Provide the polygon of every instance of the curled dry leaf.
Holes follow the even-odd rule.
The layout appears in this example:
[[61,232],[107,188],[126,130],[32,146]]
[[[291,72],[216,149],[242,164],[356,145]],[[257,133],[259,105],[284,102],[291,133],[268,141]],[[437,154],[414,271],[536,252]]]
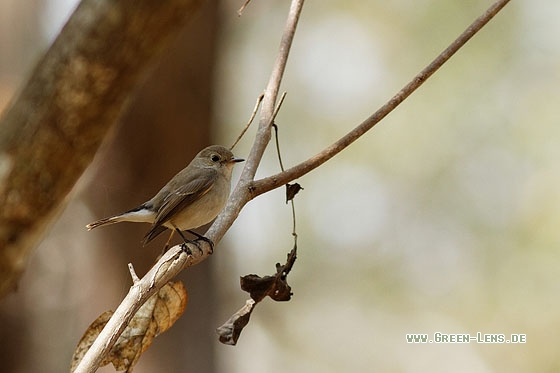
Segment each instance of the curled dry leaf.
[[286,184],[286,203],[287,203],[293,199],[299,191],[304,189],[301,185],[297,183],[291,184],[287,183],[289,184]]
[[287,276],[291,269],[297,257],[297,250],[295,246],[287,256],[287,260],[284,265],[276,264],[277,273],[272,276],[267,276],[261,277],[257,275],[247,275],[241,278],[241,288],[245,291],[249,292],[252,299],[248,300],[244,306],[232,316],[221,326],[217,330],[220,342],[230,345],[235,345],[244,327],[248,324],[250,317],[255,305],[267,296],[271,297],[274,301],[287,301],[291,299],[291,288],[287,282]]
[[252,274],[241,277],[241,286],[242,290],[246,291],[250,294],[251,298],[257,302],[260,302],[264,297],[268,296],[277,301],[288,301],[291,297],[291,289],[287,282],[276,276],[266,276],[262,277]]
[[242,330],[246,326],[249,321],[250,317],[256,303],[253,299],[249,299],[244,306],[233,315],[223,325],[216,329],[217,334],[219,335],[219,339],[221,343],[231,345],[236,345],[238,339]]
[[291,288],[287,282],[287,276],[291,269],[297,257],[297,249],[294,247],[287,256],[287,260],[284,265],[276,264],[277,273],[272,276],[266,276],[262,277],[253,274],[244,276],[241,279],[241,286],[242,290],[249,292],[250,295],[257,303],[267,296],[271,297],[274,301],[289,301],[291,298]]
[[[171,327],[184,311],[187,301],[187,293],[182,282],[169,282],[153,296],[139,309],[117,341],[109,354],[103,361],[101,366],[112,363],[117,371],[125,371],[130,372],[143,352],[150,346],[154,338]],[[113,311],[106,311],[95,320],[85,332],[76,349],[72,358],[71,373],[75,369],[84,355],[91,346],[112,315]]]

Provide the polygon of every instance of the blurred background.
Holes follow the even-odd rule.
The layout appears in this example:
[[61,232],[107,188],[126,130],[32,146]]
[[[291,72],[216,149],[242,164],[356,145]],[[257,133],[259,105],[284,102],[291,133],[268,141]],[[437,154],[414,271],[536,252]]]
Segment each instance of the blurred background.
[[[209,260],[181,274],[191,297],[185,314],[171,330],[157,338],[136,367],[135,372],[338,372],[342,371],[429,372],[559,371],[560,365],[556,342],[560,321],[560,105],[560,50],[558,46],[560,3],[551,0],[511,3],[420,89],[376,127],[333,160],[299,180],[305,189],[296,198],[299,257],[289,278],[294,294],[291,302],[279,304],[266,300],[258,306],[236,347],[220,345],[214,332],[248,297],[239,288],[239,276],[251,273],[270,274],[291,248],[291,213],[282,188],[250,201]],[[159,253],[161,242],[142,248],[140,242],[148,226],[126,223],[88,232],[83,227],[93,220],[131,208],[150,198],[207,143],[231,144],[246,121],[269,76],[289,6],[287,1],[253,1],[240,18],[236,13],[242,1],[208,1],[136,94],[126,114],[70,197],[69,205],[36,252],[17,290],[0,302],[0,353],[7,372],[66,372],[74,347],[89,324],[103,311],[115,308],[131,286],[126,264],[131,261],[141,276]],[[325,0],[305,3],[282,87],[288,94],[278,119],[284,164],[289,167],[319,152],[371,114],[403,86],[490,5],[492,1],[406,0],[390,1]],[[77,4],[73,0],[14,1],[0,1],[0,109],[5,107]],[[406,344],[406,333],[448,333],[527,334],[527,344]],[[274,148],[269,147],[257,176],[262,177],[278,171]],[[254,135],[253,128],[235,149],[236,155],[246,158]]]

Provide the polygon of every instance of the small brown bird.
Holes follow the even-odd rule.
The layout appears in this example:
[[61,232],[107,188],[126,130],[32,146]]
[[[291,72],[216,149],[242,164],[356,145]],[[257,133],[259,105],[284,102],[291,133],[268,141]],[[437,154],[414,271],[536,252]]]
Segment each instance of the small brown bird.
[[222,146],[212,145],[200,151],[187,167],[174,176],[153,198],[139,206],[124,213],[96,221],[86,226],[88,230],[101,226],[122,222],[145,222],[153,224],[150,230],[144,237],[143,246],[167,229],[172,229],[168,244],[175,230],[186,240],[181,231],[188,231],[200,238],[205,238],[191,231],[212,221],[223,208],[229,196],[230,191],[232,170],[235,163],[245,161],[235,157],[230,150]]

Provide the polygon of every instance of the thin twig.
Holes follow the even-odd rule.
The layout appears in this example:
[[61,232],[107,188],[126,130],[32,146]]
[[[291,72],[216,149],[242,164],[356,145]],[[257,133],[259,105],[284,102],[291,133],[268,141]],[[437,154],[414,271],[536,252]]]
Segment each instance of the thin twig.
[[295,33],[304,2],[304,0],[292,0],[285,28],[281,39],[279,51],[272,70],[264,95],[259,123],[254,143],[241,174],[240,179],[232,193],[225,207],[205,235],[215,243],[219,242],[225,233],[232,224],[245,204],[251,199],[249,193],[249,186],[252,182],[263,155],[266,147],[270,140],[272,120],[280,85],[286,65],[289,53]]
[[275,141],[279,163],[281,171],[285,171],[283,164],[281,156],[279,143],[278,132],[278,127],[275,123],[274,121],[285,98],[286,94],[286,92],[284,92],[281,97],[277,106],[273,114],[273,119],[272,117],[273,122],[272,126],[275,131]]
[[277,155],[279,163],[280,168],[282,172],[285,171],[282,160],[280,150],[278,135],[278,127],[274,122],[272,126],[275,132],[275,143],[277,151]]
[[128,268],[132,279],[134,284],[135,284],[140,280],[136,273],[132,263],[128,263]]
[[[297,249],[297,243],[296,222],[296,215],[294,198],[289,199],[291,203],[292,217],[292,234],[294,238],[294,248]],[[285,170],[284,168],[280,150],[279,140],[278,127],[274,122],[273,127],[275,131],[275,141],[278,159],[281,171],[283,172]],[[277,108],[276,113],[279,109],[282,103],[286,93],[284,92]]]
[[250,187],[252,198],[283,185],[311,171],[333,157],[344,149],[369,130],[393,110],[420,86],[485,25],[510,1],[508,0],[499,0],[490,7],[483,15],[478,18],[448,47],[383,106],[372,115],[343,137],[319,153],[305,161],[285,171],[253,182]]
[[264,93],[259,95],[255,104],[255,106],[249,119],[243,130],[242,130],[240,134],[232,145],[231,144],[230,150],[234,150],[233,149],[237,144],[246,132],[252,123],[255,117],[259,107],[264,97]]
[[245,2],[237,12],[239,17],[240,16],[241,16],[245,8],[247,7],[251,0],[246,0]]
[[292,234],[294,238],[294,248],[297,248],[297,239],[298,237],[296,229],[296,218],[295,203],[293,199],[291,201],[292,212],[293,224],[292,229]]
[[287,92],[283,92],[277,105],[273,113],[272,117],[272,121],[274,124],[274,120],[275,120],[282,105],[286,96]]

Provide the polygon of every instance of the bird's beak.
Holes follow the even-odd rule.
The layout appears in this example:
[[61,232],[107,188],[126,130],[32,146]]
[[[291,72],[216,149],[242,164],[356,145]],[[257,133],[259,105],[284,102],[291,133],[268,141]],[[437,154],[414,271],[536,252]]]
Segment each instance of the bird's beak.
[[246,161],[244,159],[240,158],[232,158],[230,161],[230,162],[235,163]]

